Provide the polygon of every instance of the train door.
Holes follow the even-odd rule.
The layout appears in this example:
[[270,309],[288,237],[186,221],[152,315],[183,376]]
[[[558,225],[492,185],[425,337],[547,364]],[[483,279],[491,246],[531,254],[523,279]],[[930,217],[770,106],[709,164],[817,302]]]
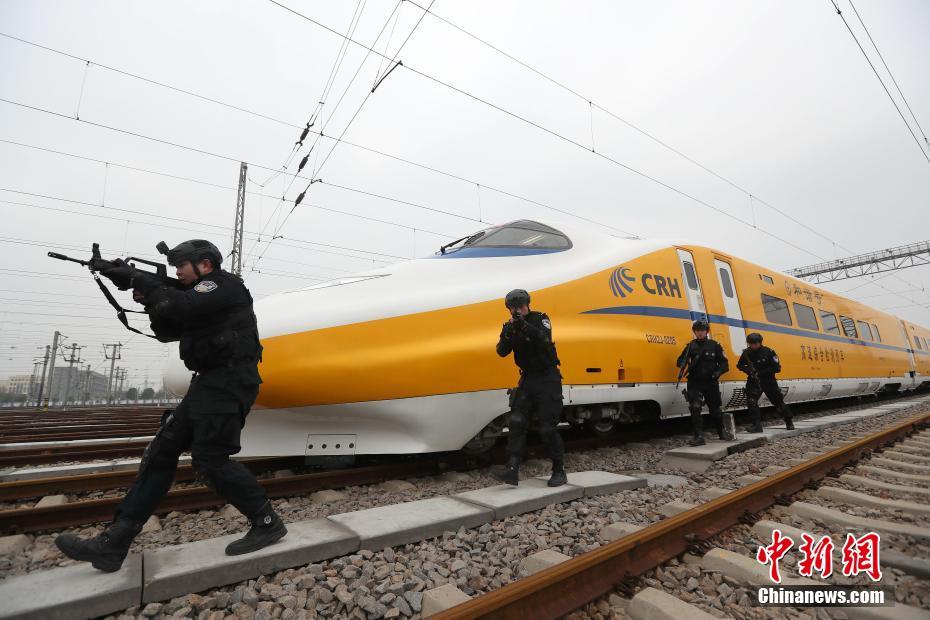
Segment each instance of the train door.
[[915,359],[913,351],[913,347],[908,336],[904,321],[899,320],[899,324],[907,351],[908,351],[909,367],[909,371],[905,377],[910,379],[910,387],[916,385],[917,381],[916,376],[917,376]]
[[740,355],[744,347],[745,337],[745,332],[743,327],[741,310],[737,293],[735,289],[735,282],[733,278],[731,266],[727,263],[719,259],[715,259],[714,263],[724,305],[725,316],[728,320],[727,324],[729,332],[731,350],[736,355]]
[[694,264],[693,254],[690,251],[682,249],[677,250],[681,265],[683,277],[685,283],[691,317],[692,320],[702,319],[707,320],[707,316],[704,298]]

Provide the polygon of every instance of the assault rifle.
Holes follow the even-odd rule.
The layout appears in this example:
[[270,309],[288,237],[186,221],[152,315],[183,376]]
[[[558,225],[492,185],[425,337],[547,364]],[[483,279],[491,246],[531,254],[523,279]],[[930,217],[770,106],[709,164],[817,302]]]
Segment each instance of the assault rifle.
[[[750,380],[755,382],[759,386],[761,387],[761,382],[755,365],[750,356],[744,350],[737,364],[738,369],[743,364],[749,370],[748,375]],[[745,359],[745,364],[742,363]]]
[[[675,387],[676,391],[679,388],[682,378],[686,377],[691,365],[692,355],[693,339],[688,345],[685,354],[685,360],[681,367],[680,367]],[[681,391],[687,400],[687,395],[686,390]]]
[[[92,243],[91,259],[87,260],[76,259],[56,252],[48,252],[48,256],[54,259],[77,263],[88,268],[104,296],[117,313],[117,317],[126,328],[136,333],[150,337],[156,338],[129,325],[126,313],[131,312],[145,314],[145,311],[130,310],[122,308],[97,273],[121,266],[117,261],[102,259],[98,243]],[[152,261],[130,256],[121,262],[133,269],[133,275],[127,280],[130,284],[132,279],[138,276],[147,276],[156,278],[164,284],[174,288],[184,288],[180,281],[168,276],[166,266]],[[163,240],[156,245],[156,249],[162,254],[167,254],[168,247]],[[144,264],[155,268],[154,272],[138,269],[136,263]],[[122,291],[130,287],[117,285]]]

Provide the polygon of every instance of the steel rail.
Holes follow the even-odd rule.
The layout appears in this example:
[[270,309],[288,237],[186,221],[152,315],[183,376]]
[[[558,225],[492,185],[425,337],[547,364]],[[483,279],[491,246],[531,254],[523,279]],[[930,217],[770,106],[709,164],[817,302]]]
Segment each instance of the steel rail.
[[[338,470],[259,480],[270,498],[299,495],[317,491],[357,485],[373,484],[397,477],[425,476],[440,473],[440,460],[429,460]],[[40,508],[26,508],[0,511],[0,533],[26,533],[86,524],[110,520],[122,497],[83,501]],[[227,502],[205,486],[171,490],[156,509],[156,515],[174,511],[193,510],[221,506]]]
[[[0,501],[11,501],[39,497],[50,494],[61,493],[79,493],[130,487],[138,473],[138,468],[134,467],[129,469],[53,477],[0,482]],[[254,473],[259,474],[277,469],[282,469],[302,465],[303,457],[269,457],[267,458],[248,458],[240,461]],[[174,482],[184,482],[195,480],[191,464],[184,464],[177,467]]]
[[57,449],[47,448],[32,450],[0,451],[0,467],[23,466],[36,465],[74,461],[86,461],[100,459],[110,459],[140,456],[144,451],[148,441],[140,442],[123,442],[112,444],[102,444],[94,446],[88,446],[84,449],[76,449],[80,446],[63,446]]
[[930,422],[930,413],[926,413],[753,484],[735,491],[567,561],[476,598],[433,616],[434,620],[461,620],[477,618],[510,619],[514,620],[559,618],[609,592],[625,579],[639,575],[679,555],[698,543],[709,539],[746,518],[797,492],[882,447],[912,433]]

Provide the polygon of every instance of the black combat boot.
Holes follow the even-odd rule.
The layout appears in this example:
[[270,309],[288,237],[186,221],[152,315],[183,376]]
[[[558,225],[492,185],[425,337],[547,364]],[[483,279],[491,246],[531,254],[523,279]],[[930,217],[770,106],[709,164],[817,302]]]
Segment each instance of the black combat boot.
[[266,502],[256,517],[250,519],[251,528],[244,537],[229,544],[225,550],[226,555],[237,555],[249,553],[259,550],[276,542],[285,536],[287,531],[284,523],[274,511],[270,502]]
[[552,460],[552,473],[550,478],[546,484],[550,487],[556,487],[561,486],[567,483],[567,475],[564,469],[564,463],[560,460]]
[[491,469],[491,475],[498,480],[504,483],[515,486],[518,485],[519,477],[520,458],[515,456],[510,456],[506,466],[498,466]]
[[688,443],[692,446],[698,446],[705,445],[706,443],[705,439],[702,432],[700,433],[694,433]]
[[55,541],[56,546],[68,557],[76,560],[90,562],[94,568],[107,572],[115,572],[120,568],[127,555],[133,540],[141,530],[143,526],[126,521],[116,521],[103,532],[94,538],[84,539],[68,533],[58,536]]
[[761,422],[761,414],[758,412],[752,412],[750,415],[751,426],[747,429],[747,433],[762,433],[764,429]]
[[786,429],[789,430],[795,430],[795,425],[794,427],[792,416],[784,417],[785,421]]

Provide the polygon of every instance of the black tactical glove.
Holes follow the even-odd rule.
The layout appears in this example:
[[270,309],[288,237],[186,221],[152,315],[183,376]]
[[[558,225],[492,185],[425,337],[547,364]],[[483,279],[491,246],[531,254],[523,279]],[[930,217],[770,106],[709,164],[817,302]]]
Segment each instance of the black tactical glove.
[[512,337],[514,333],[514,326],[512,322],[508,321],[503,324],[502,332],[501,333],[501,338],[508,339]]
[[109,279],[121,290],[127,290],[132,287],[132,282],[136,269],[121,259],[116,259],[108,264],[106,267],[101,270],[101,274]]

